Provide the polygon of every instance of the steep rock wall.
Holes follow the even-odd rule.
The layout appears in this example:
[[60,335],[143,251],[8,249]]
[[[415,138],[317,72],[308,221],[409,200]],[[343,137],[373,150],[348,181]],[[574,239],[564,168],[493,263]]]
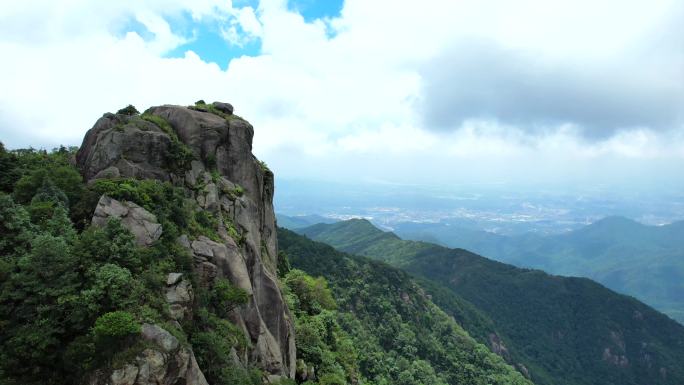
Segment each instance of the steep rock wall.
[[[276,265],[277,243],[273,205],[274,182],[273,175],[252,153],[253,127],[246,121],[230,113],[201,110],[179,106],[166,105],[150,108],[142,115],[104,114],[87,133],[75,160],[87,181],[104,178],[127,177],[141,179],[156,179],[184,187],[187,196],[196,201],[199,209],[211,211],[219,221],[218,232],[221,238],[220,243],[203,237],[193,239],[183,236],[178,240],[193,255],[196,273],[202,285],[211,286],[215,277],[224,277],[251,294],[248,304],[231,313],[231,320],[242,328],[252,343],[251,353],[242,359],[260,367],[273,376],[294,377],[296,358],[292,320],[277,283]],[[193,160],[184,155],[183,151],[191,152]]]

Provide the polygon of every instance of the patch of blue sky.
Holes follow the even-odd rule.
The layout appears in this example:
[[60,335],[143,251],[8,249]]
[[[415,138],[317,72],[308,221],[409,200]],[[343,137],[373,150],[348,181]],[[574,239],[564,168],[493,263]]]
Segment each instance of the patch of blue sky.
[[[189,13],[167,19],[175,34],[185,37],[187,42],[166,53],[165,57],[176,58],[184,56],[187,51],[194,51],[203,61],[216,63],[220,68],[225,70],[229,64],[230,60],[244,56],[258,56],[261,50],[261,40],[254,38],[243,42],[239,45],[231,44],[222,36],[221,27],[218,21],[209,19],[201,20],[194,20]],[[300,13],[306,22],[312,22],[318,19],[334,18],[340,15],[344,0],[288,0],[288,8],[292,11]],[[154,40],[154,34],[132,16],[116,33],[122,37],[129,32],[135,32],[145,40]],[[256,9],[258,5],[256,0],[235,0],[233,6],[251,6]],[[329,31],[331,37],[333,32]]]
[[288,0],[288,7],[291,11],[295,11],[301,14],[306,22],[311,22],[317,19],[334,18],[339,16],[343,6],[344,0]]
[[[209,19],[201,20],[193,20],[190,13],[167,19],[174,33],[185,38],[187,42],[166,53],[163,57],[175,58],[184,57],[187,51],[192,51],[205,61],[216,63],[223,71],[228,67],[230,60],[243,56],[257,56],[261,50],[261,43],[259,39],[253,39],[242,41],[240,45],[232,44],[224,38],[218,21]],[[154,35],[141,23],[132,17],[117,31],[117,35],[121,37],[130,32],[136,33],[147,41],[154,39]],[[241,32],[238,26],[238,33]]]
[[[261,43],[259,39],[254,39],[243,41],[241,45],[232,44],[223,37],[221,26],[217,20],[193,20],[189,14],[178,20],[173,20],[171,24],[174,31],[188,38],[188,42],[177,47],[165,55],[167,57],[183,57],[187,51],[192,51],[198,55],[203,61],[216,63],[220,68],[225,70],[228,67],[230,60],[243,56],[255,56],[259,54],[261,49]],[[222,26],[226,29],[230,26]],[[238,33],[241,32],[238,26]]]
[[253,39],[245,42],[240,46],[232,44],[225,40],[218,28],[210,28],[204,25],[198,25],[191,35],[190,40],[186,43],[177,47],[165,55],[167,57],[183,57],[187,51],[192,51],[198,55],[201,59],[207,62],[214,62],[221,68],[225,70],[228,66],[230,60],[243,56],[256,56],[260,53],[261,47],[261,43],[259,39]]

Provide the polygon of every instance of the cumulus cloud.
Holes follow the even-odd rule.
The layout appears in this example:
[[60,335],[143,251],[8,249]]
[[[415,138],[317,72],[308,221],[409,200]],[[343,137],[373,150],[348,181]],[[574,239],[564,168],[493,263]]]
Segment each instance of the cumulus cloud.
[[[113,2],[35,0],[9,3],[0,10],[0,82],[0,139],[11,147],[75,144],[100,115],[132,103],[140,109],[162,103],[189,104],[198,99],[228,101],[255,125],[255,151],[282,177],[373,178],[427,182],[563,177],[584,171],[597,181],[607,174],[623,176],[647,166],[661,174],[674,175],[669,166],[684,160],[681,106],[684,59],[681,26],[674,21],[684,8],[675,0],[601,1],[580,0],[564,2],[491,0],[487,2],[426,0],[418,10],[414,2],[390,0],[346,0],[340,16],[307,22],[283,0],[263,0],[253,7],[224,0],[125,0]],[[188,18],[197,25],[213,23],[234,46],[259,38],[261,53],[233,58],[225,71],[190,51],[175,59],[163,55],[192,38],[177,28],[177,20]],[[143,25],[151,37],[128,27],[133,20]]]

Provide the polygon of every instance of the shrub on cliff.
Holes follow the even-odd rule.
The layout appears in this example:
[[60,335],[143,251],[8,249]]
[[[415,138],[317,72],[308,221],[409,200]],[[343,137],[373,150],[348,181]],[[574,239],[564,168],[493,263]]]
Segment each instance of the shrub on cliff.
[[120,339],[140,332],[140,325],[131,313],[124,311],[115,311],[113,312],[105,313],[97,319],[93,328],[93,332],[96,339],[111,342],[112,339]]
[[117,114],[132,116],[133,115],[137,115],[140,113],[139,112],[133,105],[129,104],[129,105],[117,111]]

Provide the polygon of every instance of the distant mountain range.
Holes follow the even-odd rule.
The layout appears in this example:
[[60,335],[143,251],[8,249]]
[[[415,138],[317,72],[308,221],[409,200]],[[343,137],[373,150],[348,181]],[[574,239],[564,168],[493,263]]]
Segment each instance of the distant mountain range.
[[[394,265],[424,279],[426,289],[436,304],[455,317],[469,333],[477,338],[487,338],[491,349],[509,357],[510,362],[523,364],[536,384],[680,384],[684,379],[684,367],[680,364],[684,351],[684,326],[630,297],[618,294],[588,279],[553,276],[537,270],[523,269],[490,260],[462,249],[452,249],[424,242],[403,240],[394,234],[380,230],[367,221],[357,219],[331,224],[320,224],[297,230],[309,238],[327,243],[342,251],[362,255]],[[476,316],[463,320],[465,313],[470,314],[467,304],[472,304],[479,314],[490,321],[496,333],[483,335],[482,325],[487,325]]]
[[595,280],[616,291],[634,296],[683,323],[684,319],[684,221],[662,226],[648,226],[623,217],[614,216],[605,218],[585,227],[560,235],[538,235],[532,233],[520,236],[504,236],[484,231],[446,225],[438,223],[402,223],[395,227],[395,232],[403,238],[433,242],[449,247],[460,247],[494,259],[521,267],[537,268],[555,274],[587,277]]
[[278,226],[288,229],[292,230],[307,227],[315,224],[322,223],[333,223],[338,221],[335,219],[313,214],[309,215],[291,216],[279,214],[276,214],[276,219]]
[[[489,348],[488,333],[495,333],[493,326],[473,306],[454,296],[449,307],[437,307],[425,290],[426,286],[417,283],[415,278],[399,269],[369,258],[343,253],[326,244],[315,241],[280,227],[277,232],[279,248],[287,263],[282,263],[317,277],[325,277],[337,304],[337,309],[320,314],[326,325],[338,324],[344,333],[337,332],[329,343],[344,351],[344,334],[348,336],[356,350],[355,354],[359,375],[357,381],[345,382],[322,381],[318,384],[396,384],[419,385],[474,384],[503,385],[533,385],[524,375],[530,376],[521,364],[512,363],[518,371],[504,363],[508,356],[494,354]],[[309,347],[312,339],[304,326],[297,336],[304,359],[310,356],[325,356],[324,344],[318,344],[314,350]],[[300,317],[297,323],[306,325],[307,317]],[[464,324],[468,325],[469,333],[462,328]],[[324,326],[310,322],[318,328]]]
[[[515,236],[507,236],[446,222],[427,223],[405,222],[393,225],[393,232],[403,239],[427,242],[453,248],[462,248],[501,262],[509,263],[519,267],[539,269],[553,274],[590,278],[618,292],[633,296],[684,324],[684,220],[661,226],[649,226],[624,217],[610,216],[579,229],[562,234],[546,235],[531,233]],[[278,215],[278,224],[283,227],[296,230],[318,223],[334,223],[335,219],[314,215],[291,217]]]

